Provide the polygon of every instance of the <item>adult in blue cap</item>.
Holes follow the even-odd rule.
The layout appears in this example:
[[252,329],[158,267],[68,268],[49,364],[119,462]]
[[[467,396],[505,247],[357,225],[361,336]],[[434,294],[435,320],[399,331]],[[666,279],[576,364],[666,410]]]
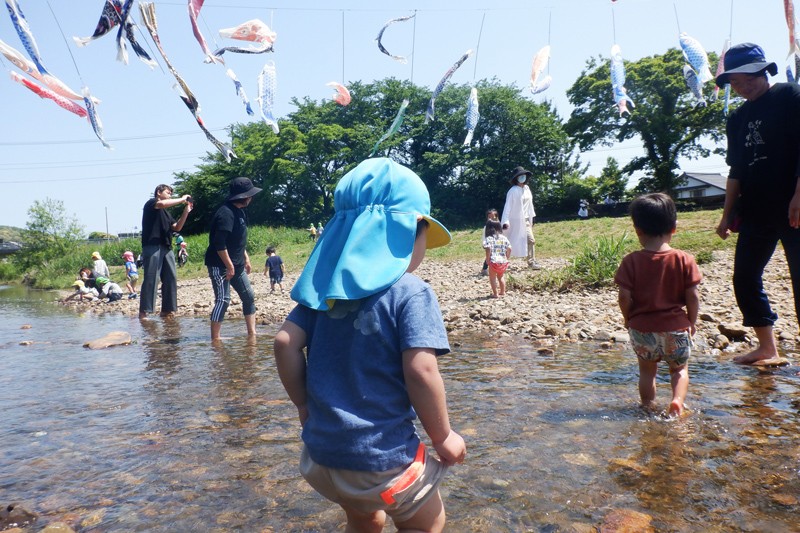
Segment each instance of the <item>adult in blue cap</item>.
[[215,297],[215,304],[211,311],[210,326],[212,340],[219,339],[222,321],[230,302],[230,291],[231,285],[236,290],[242,304],[242,313],[244,317],[248,336],[255,335],[255,296],[247,275],[251,272],[251,263],[246,250],[247,238],[247,218],[246,209],[255,195],[263,190],[254,186],[249,178],[237,177],[231,181],[229,188],[230,194],[225,197],[223,205],[218,208],[212,219],[209,235],[209,245],[206,251],[205,260]]
[[739,231],[734,260],[733,284],[737,303],[743,315],[743,325],[753,327],[760,345],[754,350],[734,358],[734,363],[751,364],[778,356],[773,330],[777,315],[771,309],[768,297],[763,287],[763,271],[774,252],[778,241],[783,245],[792,281],[796,313],[800,318],[800,228],[800,100],[800,88],[796,84],[780,83],[770,85],[767,74],[777,75],[777,64],[766,61],[763,48],[751,43],[743,43],[729,49],[724,58],[724,72],[715,79],[720,87],[727,83],[746,101],[730,114],[727,125],[728,148],[726,161],[730,167],[722,218],[716,231],[723,240],[733,231]]

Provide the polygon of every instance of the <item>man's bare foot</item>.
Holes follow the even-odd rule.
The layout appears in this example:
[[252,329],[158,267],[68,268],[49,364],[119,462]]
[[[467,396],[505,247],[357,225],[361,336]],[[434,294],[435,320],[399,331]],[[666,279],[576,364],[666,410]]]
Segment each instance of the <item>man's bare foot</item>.
[[139,319],[142,320],[147,320],[147,313],[143,312],[140,312],[139,315]]
[[161,318],[170,318],[175,317],[175,313],[173,312],[164,312],[160,313],[160,315]]
[[733,358],[733,362],[737,364],[749,365],[755,363],[755,362],[773,358],[778,356],[777,352],[771,352],[759,346],[758,348],[748,353]]
[[679,399],[674,399],[670,404],[668,410],[668,416],[669,418],[680,416],[683,412],[683,402]]

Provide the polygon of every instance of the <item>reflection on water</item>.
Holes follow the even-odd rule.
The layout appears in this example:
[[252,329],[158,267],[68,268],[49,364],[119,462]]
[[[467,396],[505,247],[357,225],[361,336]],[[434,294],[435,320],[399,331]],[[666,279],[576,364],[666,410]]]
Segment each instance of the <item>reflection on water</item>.
[[[252,341],[238,337],[212,345],[205,321],[196,319],[138,320],[89,314],[80,317],[43,302],[51,296],[26,294],[0,289],[0,359],[0,406],[4,422],[0,431],[0,504],[17,502],[42,516],[34,529],[65,518],[79,531],[329,531],[342,528],[342,514],[312,491],[299,476],[296,466],[301,446],[295,410],[285,396],[274,368],[271,347],[274,326]],[[691,414],[680,421],[667,421],[639,410],[635,360],[626,351],[596,352],[596,346],[557,346],[555,357],[540,357],[529,343],[508,338],[498,341],[458,336],[455,351],[441,359],[454,427],[464,435],[469,449],[466,464],[450,470],[443,487],[451,532],[584,531],[621,507],[649,514],[657,531],[799,531],[797,513],[800,494],[799,380],[796,367],[765,373],[700,356],[693,363],[688,405]],[[89,352],[81,344],[116,330],[131,332],[133,345]],[[667,372],[659,380],[659,400],[665,405],[670,393]]]

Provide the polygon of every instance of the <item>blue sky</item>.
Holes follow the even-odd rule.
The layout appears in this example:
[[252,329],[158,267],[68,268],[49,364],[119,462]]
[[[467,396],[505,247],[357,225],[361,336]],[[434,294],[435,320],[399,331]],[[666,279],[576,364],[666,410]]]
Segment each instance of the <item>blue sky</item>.
[[[504,0],[491,2],[438,0],[381,2],[277,0],[269,5],[257,0],[207,0],[198,23],[211,48],[243,44],[232,40],[221,41],[217,32],[257,17],[277,32],[274,55],[225,54],[226,64],[236,72],[251,100],[257,96],[257,77],[267,60],[275,61],[277,76],[276,116],[291,112],[290,98],[330,99],[333,93],[327,82],[371,81],[391,76],[433,88],[454,62],[469,48],[478,50],[452,77],[451,83],[462,84],[488,77],[526,89],[533,55],[548,42],[552,46],[549,72],[554,82],[546,92],[533,96],[526,90],[523,94],[535,101],[550,100],[565,119],[571,110],[565,94],[592,56],[607,56],[616,40],[626,60],[633,61],[678,46],[678,27],[701,42],[706,50],[719,52],[731,32],[733,43],[752,41],[763,46],[769,59],[779,64],[778,81],[783,81],[789,42],[781,0]],[[85,84],[102,103],[97,107],[106,139],[115,150],[104,149],[87,122],[13,82],[3,70],[15,68],[3,57],[0,84],[0,225],[24,226],[33,200],[58,199],[90,231],[105,231],[107,210],[110,233],[128,232],[141,225],[141,207],[159,183],[172,183],[174,171],[192,171],[206,152],[214,151],[171,86],[175,83],[142,24],[136,37],[161,66],[152,71],[131,53],[129,66],[116,61],[115,31],[78,49],[71,38],[91,35],[104,5],[102,0],[18,0],[39,46],[44,65],[76,92]],[[224,142],[226,125],[261,119],[248,116],[222,66],[203,63],[204,54],[193,35],[185,0],[155,1],[160,37],[167,56],[200,101],[203,121]],[[581,161],[590,164],[592,173],[598,173],[610,155],[624,164],[642,151],[636,141],[581,154]],[[385,21],[416,12],[416,19],[391,25],[381,42],[392,53],[410,58],[404,65],[380,53],[374,40]],[[682,163],[684,171],[727,172],[720,156]],[[0,38],[15,49],[24,50],[6,12],[0,15]],[[609,88],[609,113],[615,110]],[[139,23],[139,11],[134,3],[134,20]]]

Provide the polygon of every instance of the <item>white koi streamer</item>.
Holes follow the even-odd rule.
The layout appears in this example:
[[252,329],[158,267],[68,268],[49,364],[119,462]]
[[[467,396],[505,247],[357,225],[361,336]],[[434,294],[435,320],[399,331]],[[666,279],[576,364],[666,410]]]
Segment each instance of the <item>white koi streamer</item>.
[[398,61],[404,64],[407,64],[407,59],[403,56],[397,56],[393,55],[386,50],[381,41],[383,36],[384,31],[391,25],[398,22],[403,22],[409,20],[416,15],[409,15],[407,16],[399,17],[391,20],[386,23],[380,30],[378,35],[374,41],[378,44],[378,47],[381,52]]
[[258,87],[259,97],[255,100],[259,102],[261,115],[265,123],[271,126],[275,134],[279,133],[279,126],[277,121],[274,116],[274,103],[277,86],[276,73],[275,66],[273,61],[267,61],[258,78]]
[[471,143],[473,138],[474,132],[480,117],[479,109],[478,94],[477,88],[473,87],[471,90],[468,100],[466,120],[466,124],[468,132],[463,145],[468,147]]

